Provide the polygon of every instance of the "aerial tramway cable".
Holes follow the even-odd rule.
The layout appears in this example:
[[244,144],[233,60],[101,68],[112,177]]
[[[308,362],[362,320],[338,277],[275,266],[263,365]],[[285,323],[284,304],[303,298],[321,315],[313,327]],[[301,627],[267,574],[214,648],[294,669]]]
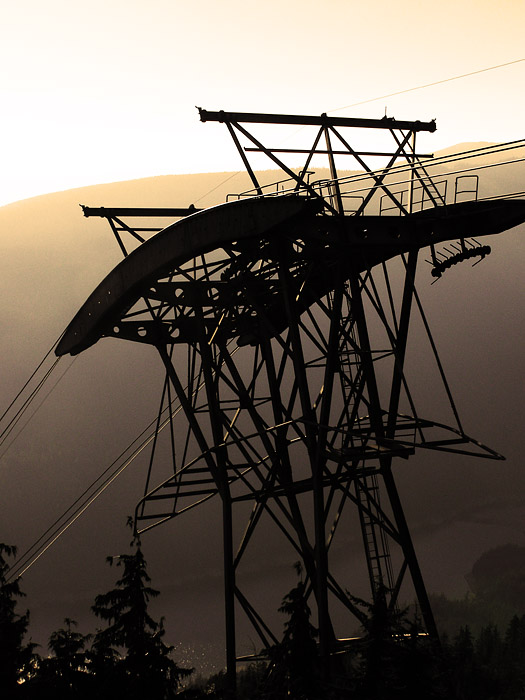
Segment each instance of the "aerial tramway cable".
[[[47,372],[36,388],[26,400],[15,416],[0,435],[0,447],[4,444],[17,425],[45,385],[58,364],[56,359],[52,366]],[[26,427],[73,365],[76,359],[74,358],[55,382],[39,404],[33,411],[25,423],[20,428],[13,438],[0,455],[0,460],[2,459],[19,436]]]
[[[20,576],[32,566],[40,557],[85,511],[132,462],[154,438],[158,431],[162,430],[169,420],[169,417],[160,426],[157,431],[149,432],[158,419],[153,420],[120,454],[97,478],[93,480],[75,500],[40,536],[24,553],[20,555],[8,571],[8,575],[10,579]],[[141,438],[143,439],[135,448],[131,455],[125,457]]]
[[[40,380],[37,386],[25,400],[22,406],[0,434],[0,445],[3,444],[3,437],[10,429],[13,423],[16,423],[39,392],[58,363],[59,358],[55,358],[51,368],[47,370],[42,380]],[[8,406],[0,417],[0,426],[16,403],[22,396],[25,391],[54,350],[63,335],[62,332],[42,359]]]
[[510,66],[519,63],[524,62],[525,58],[521,58],[512,61],[477,70],[440,80],[387,94],[330,110],[330,113],[347,109],[380,100],[419,90],[462,79],[483,73]]

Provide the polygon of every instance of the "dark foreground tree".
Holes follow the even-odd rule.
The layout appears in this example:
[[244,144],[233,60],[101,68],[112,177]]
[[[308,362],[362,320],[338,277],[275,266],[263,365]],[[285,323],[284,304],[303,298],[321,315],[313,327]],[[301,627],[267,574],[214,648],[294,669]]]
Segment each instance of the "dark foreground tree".
[[319,681],[319,663],[316,639],[317,631],[310,621],[311,613],[307,600],[306,582],[302,580],[302,569],[299,563],[295,563],[295,568],[300,580],[283,598],[279,611],[289,617],[285,623],[282,642],[273,648],[267,676],[261,698],[293,698],[297,700],[305,700],[319,697],[318,679]]
[[181,668],[171,657],[173,647],[166,644],[163,639],[165,633],[163,620],[155,621],[148,612],[149,601],[158,596],[159,592],[149,586],[150,580],[138,537],[134,537],[131,545],[133,553],[108,558],[108,562],[122,568],[122,576],[116,583],[116,587],[107,593],[97,596],[92,611],[101,619],[108,623],[107,628],[97,631],[91,651],[93,670],[99,677],[106,677],[108,696],[115,697],[112,687],[119,687],[119,696],[129,698],[148,698],[152,700],[162,700],[174,697],[180,685],[181,680],[192,673],[192,669]]
[[35,644],[24,642],[29,622],[29,612],[27,611],[22,615],[18,614],[16,610],[18,600],[25,595],[20,588],[19,578],[9,582],[8,577],[9,566],[8,559],[16,556],[16,547],[0,543],[0,697],[7,699],[14,697],[19,687],[19,681],[24,680],[30,673],[34,652]]
[[33,697],[52,697],[56,700],[73,698],[78,699],[90,697],[94,683],[94,679],[89,672],[86,647],[91,635],[83,635],[75,630],[77,623],[69,618],[65,618],[64,627],[52,633],[49,639],[48,646],[51,655],[40,661],[35,678],[30,685]]
[[421,698],[428,700],[448,697],[447,692],[448,684],[443,669],[441,656],[427,637],[421,634],[422,629],[417,618],[410,621],[406,610],[392,609],[387,603],[387,589],[377,591],[375,602],[370,603],[352,596],[352,602],[363,609],[366,615],[363,625],[363,635],[356,646],[357,670],[355,676],[355,697],[364,700],[403,700],[408,697]]
[[281,645],[281,653],[289,688],[289,694],[298,698],[309,698],[315,695],[317,688],[318,654],[316,641],[317,631],[310,621],[311,612],[307,602],[305,581],[301,581],[284,597],[279,612],[289,616],[285,626],[284,640]]

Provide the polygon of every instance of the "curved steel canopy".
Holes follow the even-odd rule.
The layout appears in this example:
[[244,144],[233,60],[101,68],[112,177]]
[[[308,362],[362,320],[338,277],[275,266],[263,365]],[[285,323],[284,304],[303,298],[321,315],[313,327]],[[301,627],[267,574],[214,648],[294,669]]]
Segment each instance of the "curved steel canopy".
[[68,326],[55,351],[58,356],[70,353],[78,354],[98,341],[106,325],[136,300],[144,286],[150,284],[172,268],[196,255],[203,254],[220,246],[224,243],[266,235],[279,225],[313,213],[312,203],[298,197],[281,198],[250,199],[231,202],[204,210],[175,222],[141,245],[113,269],[91,294]]
[[[57,355],[78,354],[98,341],[108,326],[118,320],[122,314],[134,304],[148,286],[189,259],[240,240],[265,238],[278,232],[283,233],[295,228],[304,239],[313,238],[329,244],[336,239],[350,255],[362,271],[403,252],[466,236],[480,236],[498,233],[525,221],[525,200],[506,200],[462,203],[440,207],[402,217],[358,216],[329,216],[320,214],[320,202],[292,194],[288,196],[246,199],[227,203],[198,212],[172,224],[144,243],[116,266],[92,293],[70,323],[55,350]],[[341,248],[333,253],[339,256]]]

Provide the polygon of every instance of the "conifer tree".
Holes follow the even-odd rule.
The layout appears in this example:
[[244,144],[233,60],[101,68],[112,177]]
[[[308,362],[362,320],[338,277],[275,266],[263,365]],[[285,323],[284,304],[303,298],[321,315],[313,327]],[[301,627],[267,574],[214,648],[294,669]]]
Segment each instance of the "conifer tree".
[[0,543],[0,696],[7,699],[13,697],[18,688],[18,683],[28,671],[34,656],[34,649],[36,645],[31,643],[25,644],[24,640],[29,622],[29,612],[27,611],[22,615],[18,614],[16,610],[18,599],[25,595],[20,588],[20,579],[9,582],[8,577],[9,566],[8,558],[16,556],[16,547]]
[[505,685],[508,690],[508,696],[511,698],[521,698],[525,696],[525,616],[519,617],[516,614],[510,621],[505,633],[504,644],[504,653],[501,666],[503,670],[505,678]]
[[85,649],[91,635],[84,635],[74,630],[78,623],[70,618],[65,618],[64,627],[52,633],[49,638],[48,647],[52,655],[41,661],[39,676],[40,686],[46,688],[48,694],[52,693],[55,698],[79,698],[87,695],[92,681],[89,675],[88,661]]
[[165,633],[163,619],[157,622],[150,615],[148,609],[150,600],[158,596],[159,592],[151,587],[145,559],[142,552],[139,539],[135,536],[131,544],[134,553],[108,558],[108,562],[122,568],[122,577],[116,581],[116,587],[107,593],[98,595],[92,608],[96,616],[108,623],[107,627],[97,632],[91,652],[101,654],[107,660],[106,671],[112,666],[116,649],[124,654],[113,664],[113,677],[119,683],[121,694],[126,689],[126,698],[148,698],[163,700],[174,696],[183,678],[191,674],[192,670],[179,667],[171,657],[173,647],[166,644],[163,639]]
[[[306,589],[306,584],[301,578],[295,587],[291,589],[289,593],[284,596],[279,612],[283,613],[289,617],[285,624],[284,638],[278,650],[278,663],[280,672],[284,675],[289,695],[295,699],[317,697],[318,685],[318,654],[316,641],[317,631],[310,621],[311,612],[307,602]],[[302,577],[302,568],[299,562],[294,565],[298,576]]]
[[355,649],[358,653],[358,660],[356,672],[356,697],[372,700],[397,700],[408,697],[420,697],[429,700],[446,697],[446,683],[441,677],[440,658],[435,652],[427,638],[419,636],[422,630],[421,624],[416,616],[412,621],[408,616],[407,608],[400,610],[389,605],[387,601],[389,590],[385,587],[380,587],[376,592],[375,600],[371,603],[349,595],[354,605],[362,609],[365,614],[363,621],[363,635]]

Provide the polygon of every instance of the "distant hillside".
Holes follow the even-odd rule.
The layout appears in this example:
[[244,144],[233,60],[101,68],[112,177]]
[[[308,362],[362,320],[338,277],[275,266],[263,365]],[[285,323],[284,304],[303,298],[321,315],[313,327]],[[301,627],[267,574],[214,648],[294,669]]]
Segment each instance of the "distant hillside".
[[[525,234],[523,227],[490,239],[493,251],[480,266],[458,265],[435,285],[423,260],[418,271],[418,288],[467,432],[508,456],[505,464],[427,453],[395,466],[399,486],[429,590],[461,595],[466,586],[462,577],[485,549],[509,542],[522,543],[525,483],[523,467],[523,371]],[[0,414],[100,280],[122,259],[120,251],[105,220],[83,217],[79,204],[94,206],[208,207],[224,201],[227,195],[252,188],[247,173],[212,173],[154,177],[82,188],[36,197],[1,207],[0,308]],[[150,347],[104,339],[69,365],[66,357],[61,365],[68,371],[1,461],[0,481],[3,497],[0,540],[18,545],[22,552],[142,430],[157,412],[163,375]],[[137,461],[25,576],[23,588],[30,596],[35,641],[44,642],[46,630],[58,629],[66,615],[82,621],[96,595],[114,580],[104,570],[105,555],[126,551],[128,536],[123,524],[143,491],[145,463]],[[144,540],[156,587],[162,590],[163,611],[175,631],[166,638],[198,643],[222,632],[218,531],[212,504],[154,532]],[[525,164],[479,170],[481,196],[524,190]],[[439,409],[426,362],[416,347],[411,356],[415,384],[427,397],[429,418]],[[276,545],[271,554],[271,579],[278,601],[290,586],[291,561]],[[358,533],[349,533],[348,550],[331,552],[335,560],[347,562],[361,552]],[[270,563],[263,558],[253,564],[253,586],[264,586]],[[271,170],[260,174],[263,184],[281,179],[281,173]],[[441,168],[443,176],[468,164],[462,162]],[[484,144],[461,144],[443,153],[448,154]],[[328,177],[328,171],[318,171],[318,178]],[[501,161],[516,156],[502,153]],[[195,605],[202,613],[196,622]]]
[[[0,290],[8,299],[14,287],[14,279],[31,280],[31,292],[18,296],[19,318],[33,317],[35,328],[41,324],[57,333],[64,320],[71,316],[100,278],[120,260],[120,252],[105,220],[83,217],[79,205],[114,207],[123,206],[168,207],[186,206],[207,207],[226,201],[227,195],[253,189],[247,172],[229,173],[200,174],[160,176],[80,188],[31,198],[0,207],[0,230],[4,256]],[[519,164],[481,171],[480,197],[524,189],[525,164]],[[472,166],[469,160],[429,170],[443,177],[456,170]],[[257,173],[263,185],[283,179],[283,173],[275,169]],[[487,145],[470,143],[458,145],[437,153],[436,157]],[[33,298],[54,300],[45,310],[36,312]],[[319,169],[311,180],[329,178],[327,169]],[[513,157],[511,152],[497,156],[502,160]],[[481,160],[485,164],[494,160],[495,155]],[[453,183],[449,183],[449,199],[453,194]],[[341,177],[352,172],[340,171]],[[368,179],[359,185],[366,188]]]

